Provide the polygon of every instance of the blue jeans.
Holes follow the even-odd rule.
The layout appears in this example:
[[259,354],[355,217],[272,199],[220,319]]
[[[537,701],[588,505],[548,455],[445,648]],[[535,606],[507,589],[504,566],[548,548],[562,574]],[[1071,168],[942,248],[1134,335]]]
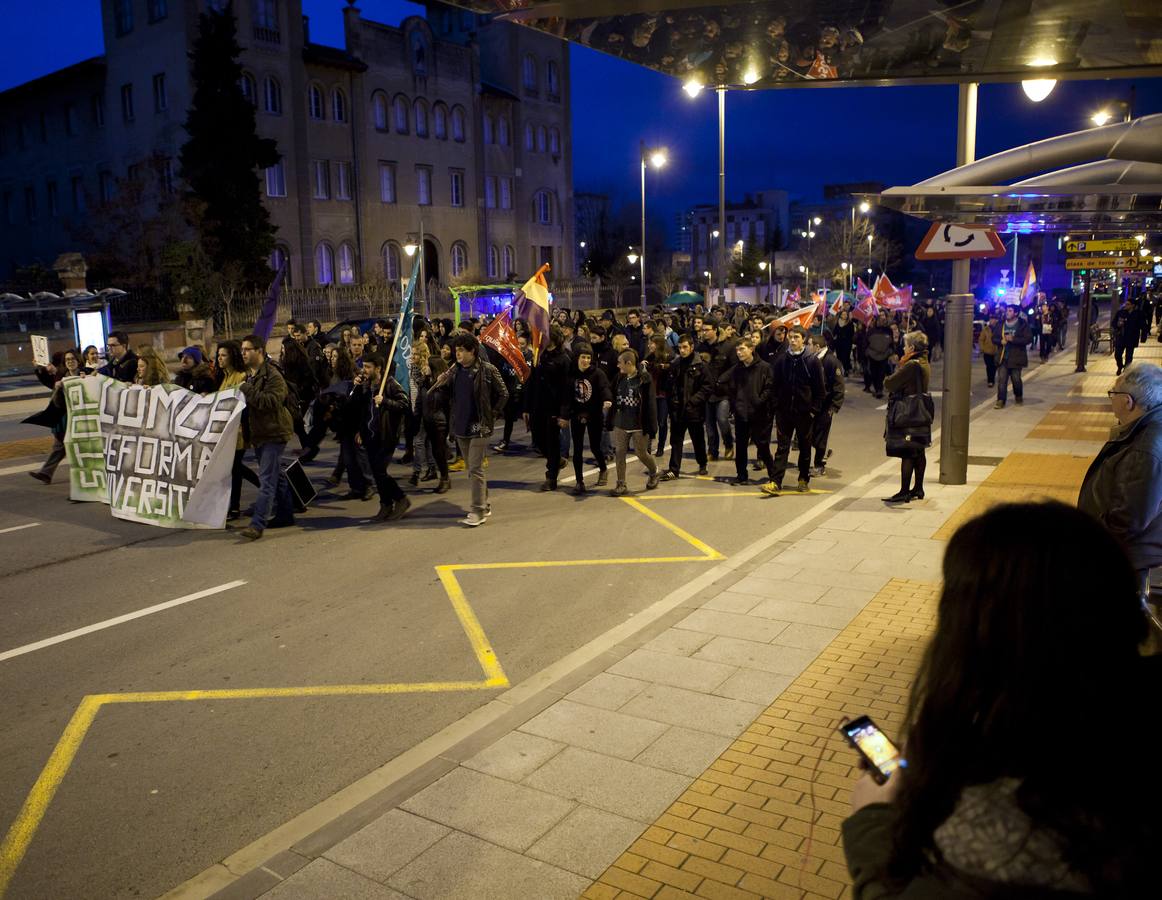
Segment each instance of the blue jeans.
[[282,476],[280,462],[281,455],[286,447],[286,443],[265,443],[256,447],[255,452],[258,462],[259,489],[250,526],[258,530],[263,530],[274,511],[276,498],[279,492],[285,489],[289,492],[289,486]]
[[708,402],[706,416],[707,442],[710,456],[717,457],[719,450],[719,438],[721,432],[721,439],[727,450],[733,449],[733,436],[730,425],[730,406],[728,398],[716,401],[712,400]]

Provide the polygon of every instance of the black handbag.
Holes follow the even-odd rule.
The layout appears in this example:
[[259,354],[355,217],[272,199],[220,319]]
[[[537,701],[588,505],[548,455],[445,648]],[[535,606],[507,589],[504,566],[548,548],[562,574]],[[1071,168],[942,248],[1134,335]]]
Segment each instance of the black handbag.
[[889,399],[887,414],[887,424],[889,429],[911,429],[931,426],[934,420],[934,401],[929,392],[909,395],[894,394]]

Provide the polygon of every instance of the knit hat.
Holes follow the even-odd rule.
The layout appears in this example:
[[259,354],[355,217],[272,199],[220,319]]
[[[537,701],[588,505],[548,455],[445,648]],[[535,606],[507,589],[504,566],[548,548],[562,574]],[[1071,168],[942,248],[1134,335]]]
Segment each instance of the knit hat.
[[190,356],[193,360],[195,366],[203,363],[204,359],[203,353],[201,349],[195,346],[190,346],[181,351],[178,356],[179,360],[186,356]]

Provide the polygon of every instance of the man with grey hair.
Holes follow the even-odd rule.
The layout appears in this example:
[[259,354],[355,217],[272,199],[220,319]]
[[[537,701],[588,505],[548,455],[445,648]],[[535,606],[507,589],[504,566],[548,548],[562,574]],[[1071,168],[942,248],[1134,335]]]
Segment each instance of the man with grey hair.
[[1119,376],[1108,393],[1117,424],[1111,431],[1111,436],[1087,471],[1078,497],[1078,507],[1101,521],[1124,545],[1131,562],[1139,575],[1144,600],[1150,590],[1152,569],[1155,573],[1155,591],[1160,587],[1157,576],[1162,575],[1162,367],[1143,363]]

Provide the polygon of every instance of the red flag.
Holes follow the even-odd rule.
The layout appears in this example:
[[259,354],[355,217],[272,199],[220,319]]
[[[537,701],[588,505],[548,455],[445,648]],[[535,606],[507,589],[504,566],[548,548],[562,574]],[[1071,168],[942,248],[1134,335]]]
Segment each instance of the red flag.
[[798,326],[809,329],[817,314],[821,316],[825,300],[817,299],[813,304],[791,312],[775,320],[771,327],[782,326],[788,329]]
[[869,326],[879,312],[874,293],[863,283],[861,278],[857,278],[857,302],[852,311],[852,317],[864,324],[865,327]]
[[512,366],[522,384],[528,378],[530,369],[520,349],[516,334],[513,329],[510,315],[511,307],[506,309],[480,332],[480,341],[498,353]]
[[873,287],[872,292],[876,298],[876,300],[882,304],[882,299],[896,293],[898,291],[884,272],[877,279]]

